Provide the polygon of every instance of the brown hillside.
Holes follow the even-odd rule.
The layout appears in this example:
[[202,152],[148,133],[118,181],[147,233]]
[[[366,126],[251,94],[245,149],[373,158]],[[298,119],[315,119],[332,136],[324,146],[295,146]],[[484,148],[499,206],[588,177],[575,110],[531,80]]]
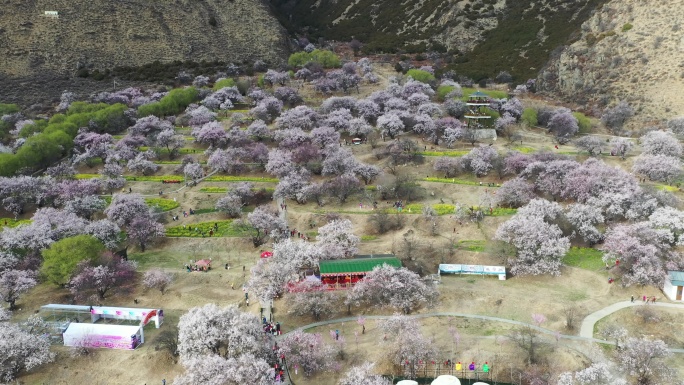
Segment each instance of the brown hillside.
[[[4,2],[0,15],[0,75],[18,77],[49,73],[73,75],[78,68],[108,68],[120,65],[137,66],[158,60],[164,62],[178,60],[239,62],[260,59],[274,63],[286,58],[288,43],[284,30],[260,0],[170,0],[166,1],[120,0],[10,0]],[[59,17],[47,17],[44,11],[58,11]]]

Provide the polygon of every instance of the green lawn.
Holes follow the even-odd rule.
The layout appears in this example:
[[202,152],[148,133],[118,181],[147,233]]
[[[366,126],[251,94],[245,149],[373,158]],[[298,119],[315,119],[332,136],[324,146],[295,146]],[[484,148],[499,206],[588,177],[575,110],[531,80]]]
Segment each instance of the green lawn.
[[602,259],[603,253],[602,251],[592,248],[571,247],[563,260],[566,265],[594,271],[603,270],[605,269],[605,264]]
[[457,242],[457,249],[474,252],[484,252],[486,240],[462,240]]

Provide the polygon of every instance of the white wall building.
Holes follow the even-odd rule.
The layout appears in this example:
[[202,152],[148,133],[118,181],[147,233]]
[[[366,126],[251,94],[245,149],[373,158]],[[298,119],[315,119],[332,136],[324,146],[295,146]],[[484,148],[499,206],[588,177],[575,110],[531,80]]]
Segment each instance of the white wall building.
[[684,271],[669,271],[663,287],[663,292],[667,298],[673,301],[683,302],[684,286]]

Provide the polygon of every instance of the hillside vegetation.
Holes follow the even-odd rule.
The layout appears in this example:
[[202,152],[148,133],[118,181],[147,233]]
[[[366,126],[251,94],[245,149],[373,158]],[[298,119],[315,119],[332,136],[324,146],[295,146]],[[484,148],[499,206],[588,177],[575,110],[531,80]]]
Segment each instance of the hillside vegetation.
[[[283,29],[261,1],[247,0],[224,1],[220,0],[129,1],[41,0],[12,0],[4,4],[0,19],[0,75],[16,77],[48,72],[69,75],[83,68],[111,68],[117,66],[139,66],[156,61],[169,62],[177,60],[242,62],[260,59],[276,63],[284,58],[287,50],[287,41]],[[58,11],[59,17],[45,17],[45,11]]]
[[420,52],[431,50],[451,53],[446,61],[454,61],[452,68],[477,80],[488,77],[494,77],[499,71],[507,70],[519,81],[534,77],[556,47],[570,42],[578,32],[578,26],[590,16],[591,12],[606,0],[501,1],[497,0],[457,1],[411,0],[398,3],[387,1],[353,0],[270,0],[285,26],[292,31],[308,33],[312,36],[341,41],[348,41],[355,38],[365,44],[364,50],[368,52]]

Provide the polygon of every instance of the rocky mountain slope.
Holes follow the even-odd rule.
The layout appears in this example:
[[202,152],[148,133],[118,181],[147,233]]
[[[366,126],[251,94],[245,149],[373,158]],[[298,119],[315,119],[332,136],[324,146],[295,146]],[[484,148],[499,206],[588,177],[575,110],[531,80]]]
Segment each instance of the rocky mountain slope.
[[[239,62],[258,59],[275,62],[285,59],[288,51],[288,42],[285,31],[271,13],[267,5],[259,0],[5,0],[0,10],[0,75],[18,77],[44,73],[73,74],[80,68],[109,68],[119,65],[136,66],[156,61],[167,62],[177,60]],[[45,16],[45,11],[57,11],[58,17]]]
[[579,27],[604,0],[405,0],[400,2],[392,0],[269,0],[282,22],[289,30],[340,41],[348,41],[355,38],[363,42],[367,51],[395,52],[399,51],[418,52],[429,50],[450,52],[449,58],[453,60],[452,68],[477,80],[495,76],[501,69],[511,72],[517,80],[522,81],[534,77],[556,47],[570,43],[579,33]]
[[619,100],[625,100],[635,107],[636,112],[635,121],[650,124],[684,114],[684,59],[684,8],[679,0],[663,0],[656,3],[631,0],[611,0],[582,25],[580,39],[560,51],[540,74],[538,85],[543,90],[557,94],[579,103],[593,105],[598,110]]

